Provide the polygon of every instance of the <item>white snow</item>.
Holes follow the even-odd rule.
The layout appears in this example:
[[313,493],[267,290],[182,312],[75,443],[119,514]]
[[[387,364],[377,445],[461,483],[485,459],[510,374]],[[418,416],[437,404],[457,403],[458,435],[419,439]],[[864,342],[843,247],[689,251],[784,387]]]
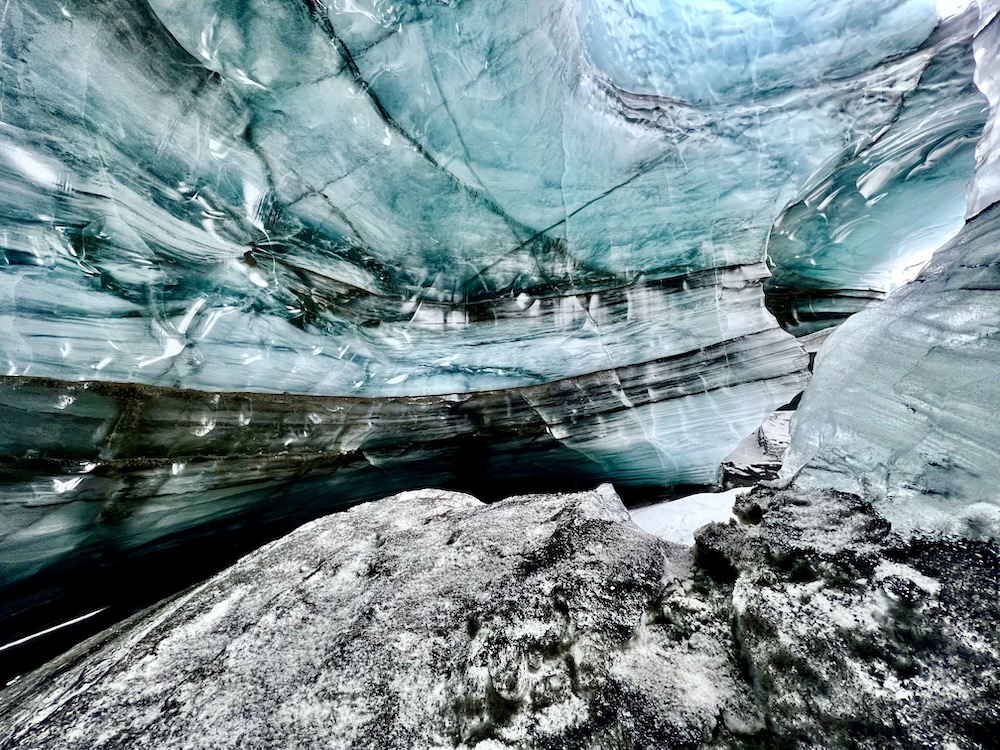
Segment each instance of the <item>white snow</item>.
[[736,498],[748,492],[750,487],[740,487],[722,492],[697,493],[674,500],[629,510],[632,521],[641,529],[669,541],[687,545],[694,545],[694,532],[706,524],[713,522],[725,522],[734,517],[733,508]]

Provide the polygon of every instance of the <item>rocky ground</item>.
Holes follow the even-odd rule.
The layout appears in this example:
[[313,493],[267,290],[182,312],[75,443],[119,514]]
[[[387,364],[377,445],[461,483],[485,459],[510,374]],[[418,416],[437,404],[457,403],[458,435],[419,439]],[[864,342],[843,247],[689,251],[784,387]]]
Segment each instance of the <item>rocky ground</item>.
[[995,544],[951,539],[905,541],[891,533],[888,524],[857,496],[833,492],[808,494],[759,488],[736,504],[745,525],[709,526],[697,537],[700,568],[721,588],[730,591],[734,651],[765,726],[766,747],[949,748],[995,747],[1000,733],[1000,558]]
[[757,488],[737,502],[738,522],[705,526],[692,549],[667,542],[637,529],[609,486],[588,493],[521,497],[486,506],[470,496],[441,491],[411,492],[320,519],[263,548],[207,582],[106,632],[0,693],[0,748],[49,748],[557,748],[994,747],[1000,732],[1000,555],[992,543],[951,540],[903,541],[865,502],[852,495]]

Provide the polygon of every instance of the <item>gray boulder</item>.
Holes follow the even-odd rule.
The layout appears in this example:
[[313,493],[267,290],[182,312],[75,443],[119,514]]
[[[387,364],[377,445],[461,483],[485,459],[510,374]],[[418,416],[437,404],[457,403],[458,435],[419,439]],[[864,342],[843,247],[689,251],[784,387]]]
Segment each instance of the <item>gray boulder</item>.
[[717,730],[720,715],[741,726],[752,722],[730,651],[725,598],[693,589],[691,550],[649,536],[634,526],[610,486],[591,493],[514,498],[488,506],[467,495],[433,490],[406,493],[318,520],[248,556],[213,579],[96,638],[5,693],[0,713],[0,748],[371,748],[670,747],[702,744]]
[[739,520],[700,529],[694,547],[678,546],[634,527],[615,493],[607,485],[590,493],[521,497],[486,506],[470,496],[435,490],[409,492],[318,520],[248,556],[214,578],[111,629],[0,693],[0,747],[4,750],[190,748],[426,748],[634,750],[638,748],[993,748],[1000,733],[1000,557],[995,543],[954,538],[902,539],[869,503],[852,494],[757,487],[736,503]]

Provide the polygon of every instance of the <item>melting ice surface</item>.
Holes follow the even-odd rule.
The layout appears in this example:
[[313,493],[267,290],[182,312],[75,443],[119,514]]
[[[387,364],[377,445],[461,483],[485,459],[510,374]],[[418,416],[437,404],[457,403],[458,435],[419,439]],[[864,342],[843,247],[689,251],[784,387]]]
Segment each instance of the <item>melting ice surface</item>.
[[[335,506],[415,486],[452,485],[480,492],[609,480],[623,487],[714,483],[721,458],[805,386],[807,357],[764,306],[764,279],[788,299],[878,297],[886,280],[961,225],[976,132],[985,118],[985,102],[972,82],[971,15],[938,26],[938,8],[929,0],[750,2],[571,1],[426,3],[180,0],[10,0],[0,20],[0,358],[7,376],[0,383],[0,567],[15,596],[32,598],[39,587],[16,582],[158,545],[217,539],[238,525],[276,530]],[[809,332],[797,301],[781,321],[793,333]]]
[[[924,47],[936,49],[917,86],[907,94],[892,124],[850,156],[820,170],[778,216],[769,238],[768,254],[774,273],[767,283],[768,306],[787,329],[801,336],[832,326],[915,277],[934,251],[960,229],[966,212],[966,191],[987,112],[983,96],[972,80],[974,64],[967,35],[938,34]],[[976,22],[976,15],[965,15],[966,28]]]

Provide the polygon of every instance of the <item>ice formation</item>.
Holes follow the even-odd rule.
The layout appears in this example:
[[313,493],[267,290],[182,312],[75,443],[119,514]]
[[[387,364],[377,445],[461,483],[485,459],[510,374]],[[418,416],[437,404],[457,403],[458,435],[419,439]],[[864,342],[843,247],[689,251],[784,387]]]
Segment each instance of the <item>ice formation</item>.
[[[830,337],[819,357],[814,378],[793,421],[793,432],[784,473],[800,487],[834,487],[878,499],[877,507],[900,532],[950,533],[992,537],[1000,535],[1000,495],[997,488],[997,450],[1000,445],[1000,425],[995,417],[1000,400],[1000,327],[994,295],[1000,288],[997,248],[1000,244],[1000,184],[997,180],[998,128],[995,108],[977,150],[978,167],[969,192],[969,220],[955,238],[939,250],[916,280],[888,298],[885,303],[852,317]],[[995,106],[1000,76],[1000,17],[984,12],[982,27],[976,37],[976,81]]]
[[966,190],[986,116],[983,95],[974,84],[971,38],[978,16],[968,15],[953,19],[922,47],[929,58],[918,85],[906,95],[895,119],[873,140],[818,172],[777,218],[767,245],[773,276],[767,281],[768,305],[785,327],[800,336],[835,325],[876,299],[880,299],[916,276],[931,254],[961,228],[966,212]]
[[679,2],[583,0],[411,3],[298,0],[9,0],[0,11],[0,360],[0,568],[4,614],[31,608],[68,572],[99,588],[90,574],[136,551],[223,539],[230,532],[276,533],[324,511],[412,486],[451,486],[487,494],[612,481],[621,486],[712,485],[725,456],[806,385],[808,358],[795,336],[817,331],[887,292],[963,223],[967,180],[978,163],[970,216],[996,191],[995,117],[973,155],[989,107],[997,105],[991,38],[974,9],[943,21],[930,0]]

